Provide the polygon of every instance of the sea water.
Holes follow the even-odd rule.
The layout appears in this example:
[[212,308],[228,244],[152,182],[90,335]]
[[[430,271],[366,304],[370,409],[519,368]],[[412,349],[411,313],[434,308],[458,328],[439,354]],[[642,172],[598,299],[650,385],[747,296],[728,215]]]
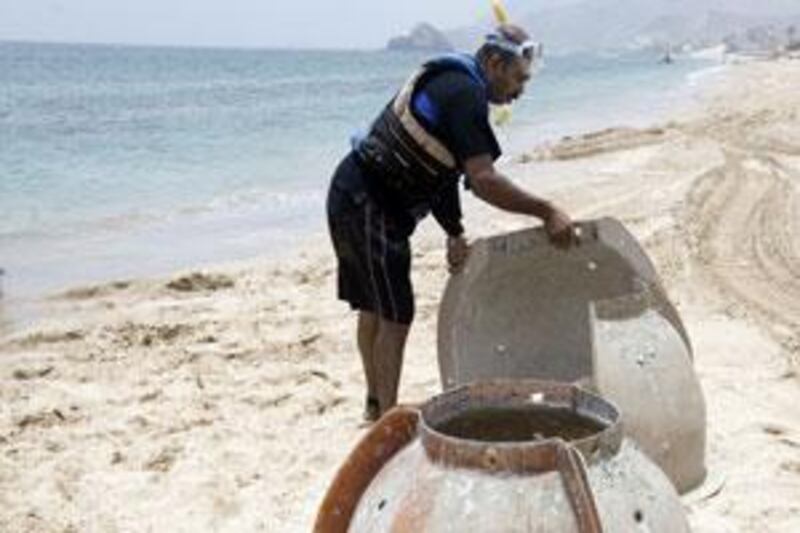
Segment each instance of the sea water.
[[[287,253],[297,240],[325,229],[324,198],[332,170],[349,148],[349,137],[356,131],[365,128],[427,54],[378,51],[313,51],[170,48],[19,43],[0,43],[0,268],[4,268],[4,298],[29,298],[81,283],[163,274],[172,270],[216,262]],[[685,58],[669,66],[659,64],[656,53],[632,52],[613,55],[587,54],[548,57],[514,111],[513,121],[500,132],[508,154],[560,136],[611,125],[643,125],[651,122],[685,96],[689,76],[710,64]]]

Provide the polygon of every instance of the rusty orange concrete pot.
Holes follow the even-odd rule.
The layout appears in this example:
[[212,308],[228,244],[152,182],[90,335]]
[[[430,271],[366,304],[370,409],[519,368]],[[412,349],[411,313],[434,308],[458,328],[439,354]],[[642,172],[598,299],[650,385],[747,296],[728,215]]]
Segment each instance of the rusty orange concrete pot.
[[316,533],[360,532],[427,533],[449,532],[558,532],[641,531],[672,533],[690,531],[682,505],[669,479],[623,434],[616,407],[601,398],[572,385],[535,381],[494,381],[464,386],[447,392],[418,407],[400,407],[385,415],[368,433],[340,469],[321,506],[315,528]]

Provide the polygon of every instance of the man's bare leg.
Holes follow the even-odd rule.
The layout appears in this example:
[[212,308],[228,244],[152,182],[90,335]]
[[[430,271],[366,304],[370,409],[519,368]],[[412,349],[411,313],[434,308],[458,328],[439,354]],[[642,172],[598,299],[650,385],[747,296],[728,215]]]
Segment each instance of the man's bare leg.
[[378,390],[377,379],[374,355],[374,349],[378,333],[379,319],[377,315],[371,312],[364,311],[360,311],[358,316],[357,337],[358,348],[361,356],[365,377],[367,392],[367,396],[364,415],[365,419],[372,421],[376,420],[380,415],[380,409],[378,401]]
[[396,405],[405,345],[410,326],[379,318],[378,331],[373,350],[373,361],[376,374],[377,396],[379,402],[381,415]]

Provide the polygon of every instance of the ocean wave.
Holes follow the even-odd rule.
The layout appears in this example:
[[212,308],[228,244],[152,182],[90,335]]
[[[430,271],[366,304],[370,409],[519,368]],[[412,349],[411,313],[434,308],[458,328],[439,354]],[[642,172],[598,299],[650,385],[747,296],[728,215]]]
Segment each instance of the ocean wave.
[[39,221],[33,226],[23,221],[7,219],[0,221],[0,250],[6,245],[31,241],[53,240],[98,234],[120,234],[131,233],[152,227],[212,220],[216,218],[229,220],[233,218],[256,218],[266,226],[273,219],[283,219],[289,216],[307,215],[322,219],[324,215],[325,192],[317,190],[277,191],[261,189],[247,189],[217,197],[207,202],[183,204],[171,209],[159,209],[137,208],[111,215],[79,218],[74,217],[55,219],[45,223]]
[[691,88],[698,88],[707,83],[713,81],[714,78],[723,74],[728,70],[730,66],[726,64],[713,64],[715,65],[691,72],[686,75],[686,83]]

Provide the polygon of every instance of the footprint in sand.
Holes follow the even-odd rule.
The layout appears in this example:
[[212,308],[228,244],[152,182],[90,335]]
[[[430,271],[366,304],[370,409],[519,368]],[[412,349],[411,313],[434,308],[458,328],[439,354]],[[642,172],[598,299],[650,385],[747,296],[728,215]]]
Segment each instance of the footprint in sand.
[[144,464],[143,469],[145,470],[164,473],[169,471],[175,464],[179,455],[183,450],[182,446],[164,449]]

